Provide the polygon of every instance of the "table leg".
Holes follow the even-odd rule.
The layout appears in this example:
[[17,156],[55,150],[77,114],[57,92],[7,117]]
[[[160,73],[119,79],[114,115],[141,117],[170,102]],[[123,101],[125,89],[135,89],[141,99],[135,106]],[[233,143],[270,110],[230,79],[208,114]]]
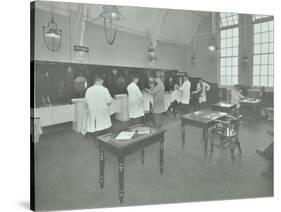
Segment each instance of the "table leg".
[[255,113],[256,119],[259,119],[261,114],[261,108],[260,104],[257,104],[255,107]]
[[252,114],[254,117],[255,120],[256,118],[256,108],[254,104],[252,107],[251,105]]
[[235,108],[231,110],[231,113],[235,118],[237,113],[236,110],[236,105]]
[[141,154],[141,162],[143,166],[144,163],[144,149],[142,149]]
[[124,157],[120,157],[118,158],[119,164],[119,193],[120,203],[123,203],[124,193]]
[[176,107],[173,106],[172,110],[173,108],[173,113],[175,119],[176,117]]
[[160,141],[160,174],[163,174],[164,164],[164,141],[163,137]]
[[182,149],[184,149],[185,145],[185,126],[183,122],[181,122],[182,132]]
[[104,184],[104,151],[102,147],[99,147],[99,151],[100,155],[99,154],[100,164],[100,187],[103,188]]
[[204,147],[204,152],[205,156],[207,156],[208,144],[208,130],[205,126],[203,129],[203,133]]

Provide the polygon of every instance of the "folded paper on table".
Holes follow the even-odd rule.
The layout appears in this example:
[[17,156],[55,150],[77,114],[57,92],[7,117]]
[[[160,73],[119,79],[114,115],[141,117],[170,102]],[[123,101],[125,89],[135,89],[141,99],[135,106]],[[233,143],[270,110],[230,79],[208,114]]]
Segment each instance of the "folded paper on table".
[[203,112],[199,111],[194,112],[195,115],[201,114]]
[[121,132],[120,132],[118,136],[115,137],[115,140],[129,140],[134,136],[135,132],[134,131],[130,132],[132,131],[123,131]]
[[251,98],[247,98],[249,99],[245,99],[240,102],[249,103],[258,103],[262,101],[259,99]]

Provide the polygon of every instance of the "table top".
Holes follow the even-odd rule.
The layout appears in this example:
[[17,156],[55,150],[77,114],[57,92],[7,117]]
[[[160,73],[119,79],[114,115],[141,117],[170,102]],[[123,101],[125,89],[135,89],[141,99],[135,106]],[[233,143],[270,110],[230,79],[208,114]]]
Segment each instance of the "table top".
[[220,118],[221,118],[228,114],[224,112],[213,111],[207,110],[200,110],[202,111],[198,111],[194,112],[184,115],[181,117],[183,120],[187,120],[194,121],[202,123],[208,123]]
[[212,105],[215,106],[225,108],[231,108],[236,106],[236,104],[232,103],[223,102],[219,102]]
[[262,101],[260,99],[252,98],[247,98],[242,100],[241,99],[240,103],[244,103],[255,104],[259,103]]
[[[121,149],[135,144],[144,140],[163,133],[167,130],[154,128],[146,125],[137,125],[124,129],[120,130],[120,131],[107,134],[98,137],[98,139],[99,141],[116,148]],[[135,132],[132,138],[131,139],[121,140],[116,140],[115,138],[123,131]],[[138,132],[141,128],[144,129],[144,128],[148,130],[150,132],[143,134]]]

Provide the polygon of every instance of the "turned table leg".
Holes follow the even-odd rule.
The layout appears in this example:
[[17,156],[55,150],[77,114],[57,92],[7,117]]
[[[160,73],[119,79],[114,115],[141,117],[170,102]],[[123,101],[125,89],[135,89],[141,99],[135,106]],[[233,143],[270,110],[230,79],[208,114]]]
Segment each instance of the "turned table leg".
[[103,188],[104,184],[104,151],[102,147],[100,145],[99,150],[100,155],[99,153],[100,168],[100,187]]
[[181,122],[182,134],[182,149],[186,148],[185,147],[185,126],[183,122]]
[[204,147],[204,155],[207,156],[208,146],[208,130],[205,126],[203,129],[203,133]]
[[161,139],[160,144],[160,174],[163,174],[164,164],[164,159],[163,161],[164,157],[164,141],[165,140]]
[[118,157],[119,165],[119,193],[120,203],[123,203],[124,193],[124,157],[120,157],[119,159]]
[[141,154],[141,162],[143,166],[144,164],[144,149],[142,149]]

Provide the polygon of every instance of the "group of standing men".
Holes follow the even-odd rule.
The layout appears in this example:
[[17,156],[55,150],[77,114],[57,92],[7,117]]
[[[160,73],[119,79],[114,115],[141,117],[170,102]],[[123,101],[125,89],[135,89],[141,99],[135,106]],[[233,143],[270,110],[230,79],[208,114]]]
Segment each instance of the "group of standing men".
[[[139,80],[139,79],[138,75],[134,75],[133,78],[132,82],[128,85],[127,90],[128,94],[129,110],[129,116],[131,120],[132,125],[134,124],[138,124],[143,122],[144,114],[144,97],[138,85],[137,84]],[[161,117],[162,115],[165,111],[165,87],[160,77],[156,77],[151,80],[153,80],[153,84],[150,88],[146,88],[145,91],[153,97],[153,101],[152,108],[153,119],[152,120],[155,127],[161,127],[162,123],[162,119]]]
[[195,110],[199,109],[205,109],[206,107],[206,103],[207,99],[206,96],[206,92],[210,90],[210,85],[204,81],[200,78],[197,84],[196,89],[195,91],[191,92],[191,83],[190,83],[188,75],[185,75],[184,77],[184,81],[182,85],[180,87],[176,86],[176,90],[177,89],[182,92],[181,100],[182,110],[182,114],[185,114],[190,112],[190,106],[191,94],[195,95],[197,100],[196,99],[195,108],[196,106]]
[[[87,132],[91,133],[95,132],[96,136],[107,132],[112,125],[110,114],[110,107],[109,107],[113,100],[107,88],[103,86],[103,78],[96,75],[94,85],[88,88],[85,95],[88,108],[87,127]],[[139,79],[139,75],[133,75],[131,83],[127,86],[128,98],[128,104],[130,121],[132,125],[142,123],[145,114],[144,107],[144,97],[138,85]],[[144,90],[153,97],[152,112],[152,120],[155,127],[161,127],[162,123],[162,115],[165,111],[165,87],[160,77],[161,76],[153,78],[153,85],[152,85]],[[191,89],[191,84],[188,75],[184,75],[184,83],[180,87],[175,85],[175,88],[181,92],[181,96],[182,114],[189,113],[190,109]],[[209,84],[200,79],[199,80],[196,91],[191,92],[198,96],[198,102],[201,108],[205,108],[206,100],[206,93],[210,88]]]

